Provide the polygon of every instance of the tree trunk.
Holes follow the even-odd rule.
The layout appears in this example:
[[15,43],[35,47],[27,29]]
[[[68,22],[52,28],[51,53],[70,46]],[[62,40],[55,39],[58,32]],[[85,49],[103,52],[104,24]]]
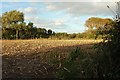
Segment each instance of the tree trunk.
[[19,32],[20,31],[16,30],[16,39],[18,39],[18,36]]

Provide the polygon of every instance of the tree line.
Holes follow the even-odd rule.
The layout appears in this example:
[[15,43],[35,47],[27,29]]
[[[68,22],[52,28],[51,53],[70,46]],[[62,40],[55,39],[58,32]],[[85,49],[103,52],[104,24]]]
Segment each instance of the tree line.
[[52,38],[63,39],[82,39],[80,38],[85,39],[98,39],[96,38],[100,39],[104,39],[107,38],[107,37],[111,31],[110,30],[113,26],[114,21],[112,19],[108,18],[102,18],[96,17],[92,17],[88,19],[85,23],[85,27],[87,27],[87,30],[85,32],[81,33],[75,33],[71,34],[65,33],[57,33],[53,35],[52,34]]
[[82,39],[80,38],[93,39],[98,38],[100,39],[104,37],[105,37],[105,33],[104,33],[107,29],[109,30],[108,24],[111,24],[109,23],[113,22],[113,20],[108,18],[104,18],[92,17],[88,19],[85,23],[85,25],[87,28],[87,30],[85,32],[81,33],[75,33],[71,34],[65,33],[56,33],[50,29],[48,30],[44,28],[41,28],[35,27],[33,22],[26,23],[24,19],[24,13],[16,10],[11,10],[13,11],[9,11],[2,14],[2,17],[0,17],[0,24],[2,27],[0,30],[2,30],[2,39],[27,39],[44,38],[61,39]]
[[33,22],[29,22],[28,25],[24,20],[24,14],[22,12],[14,10],[11,11],[7,12],[6,12],[2,14],[2,17],[0,17],[0,22],[2,25],[2,39],[26,39],[41,38],[47,38],[51,35],[55,33],[51,30],[52,29],[47,30],[44,28],[40,28],[34,27],[34,23]]

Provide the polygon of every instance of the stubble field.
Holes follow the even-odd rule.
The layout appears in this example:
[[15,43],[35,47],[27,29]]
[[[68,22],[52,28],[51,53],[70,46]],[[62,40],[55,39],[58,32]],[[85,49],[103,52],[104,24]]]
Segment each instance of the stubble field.
[[33,77],[38,78],[40,77],[45,78],[51,78],[55,77],[55,73],[59,67],[59,63],[56,65],[55,65],[52,63],[58,60],[64,60],[68,57],[69,53],[70,53],[76,49],[76,47],[82,48],[81,49],[82,51],[89,56],[95,54],[95,50],[93,50],[93,48],[94,44],[95,44],[101,41],[102,40],[57,40],[39,39],[36,39],[32,40],[2,40],[2,61],[3,63],[2,68],[3,78],[29,78]]

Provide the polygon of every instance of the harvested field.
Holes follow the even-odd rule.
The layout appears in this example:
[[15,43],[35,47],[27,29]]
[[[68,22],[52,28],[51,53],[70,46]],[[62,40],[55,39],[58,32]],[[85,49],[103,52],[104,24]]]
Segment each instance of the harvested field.
[[55,77],[54,75],[58,68],[58,65],[55,65],[51,63],[52,61],[57,60],[62,60],[66,59],[70,52],[71,53],[76,47],[80,47],[87,55],[91,54],[90,55],[95,53],[95,50],[92,49],[93,44],[100,42],[100,40],[57,40],[39,39],[35,39],[33,40],[3,40],[2,43],[2,50],[3,66],[3,78],[32,78],[30,77],[39,78],[51,78]]

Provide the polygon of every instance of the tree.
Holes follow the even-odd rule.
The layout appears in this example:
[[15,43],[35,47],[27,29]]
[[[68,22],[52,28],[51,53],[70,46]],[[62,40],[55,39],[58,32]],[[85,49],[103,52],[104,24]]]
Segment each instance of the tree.
[[77,37],[76,36],[76,34],[74,32],[73,34],[69,34],[70,39]]
[[[114,19],[113,23],[109,24],[108,24],[105,26],[111,27],[111,28],[105,31],[104,31],[107,36],[106,35],[106,40],[104,39],[106,41],[101,42],[98,46],[98,53],[101,53],[101,55],[98,55],[100,56],[96,58],[97,64],[98,64],[97,69],[98,69],[97,72],[98,70],[98,75],[100,75],[102,76],[99,77],[112,78],[120,78],[120,64],[119,66],[120,62],[120,1],[116,3],[116,10],[109,9],[113,11],[114,11],[114,15],[117,15],[112,19]],[[102,75],[100,74],[104,74],[105,76]],[[110,8],[109,6],[106,7]],[[111,26],[112,24],[112,28]]]
[[110,29],[112,25],[110,24],[114,21],[112,19],[108,18],[100,18],[96,17],[92,17],[90,18],[86,21],[85,25],[88,29],[87,32],[89,32],[91,34],[96,34],[96,38],[98,35],[102,35],[102,38],[105,34],[105,31]]
[[49,36],[50,35],[52,34],[52,30],[50,28],[48,31]]
[[36,32],[37,38],[45,38],[46,36],[47,30],[44,28],[37,28],[37,34]]
[[32,28],[33,28],[33,23],[31,22],[29,22],[27,26],[29,29]]
[[103,27],[107,24],[111,23],[113,20],[108,18],[100,18],[96,17],[92,17],[88,19],[85,24],[86,27],[91,30],[96,29],[102,28]]
[[2,28],[1,27],[0,29],[2,29],[2,37],[4,39],[23,39],[38,38],[47,38],[53,34],[52,30],[50,28],[48,31],[44,28],[40,28],[34,27],[34,26],[33,22],[29,22],[27,25],[25,21],[24,23],[24,14],[21,12],[14,10],[11,11],[3,13],[2,17],[0,17],[0,26],[2,23]]
[[[16,38],[17,40],[19,36],[17,35],[19,35],[19,31],[21,28],[22,26],[23,28],[24,22],[23,24],[24,20],[24,14],[21,12],[14,10],[11,11],[3,13],[2,18],[2,25],[3,29],[10,28],[17,30],[16,31]],[[25,27],[25,26],[24,25],[24,27]]]
[[[114,59],[118,59],[120,63],[119,55],[120,57],[120,52],[119,54],[120,50],[120,1],[116,3],[116,10],[115,14],[116,12],[116,17],[114,19],[114,23],[112,23],[112,27],[109,31],[111,32],[107,34],[111,35],[106,37],[108,38],[107,39],[108,43],[107,42],[108,46],[107,44],[108,48],[108,51],[109,49],[113,58],[114,56]],[[110,8],[109,6],[108,8]]]
[[[26,35],[24,36],[27,38],[31,38],[32,37],[32,33],[34,30],[33,29],[34,25],[33,27],[34,23],[30,22],[29,22],[26,27],[25,30]],[[32,32],[32,30],[33,30],[33,31]]]

